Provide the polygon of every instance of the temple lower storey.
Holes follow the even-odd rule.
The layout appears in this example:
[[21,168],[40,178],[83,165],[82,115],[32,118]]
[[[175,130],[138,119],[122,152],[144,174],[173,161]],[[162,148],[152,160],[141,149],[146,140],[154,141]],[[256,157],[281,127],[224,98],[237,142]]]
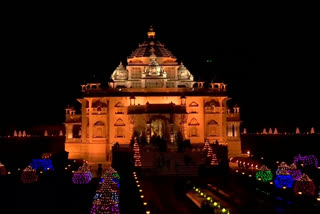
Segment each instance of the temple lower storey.
[[193,76],[182,63],[178,64],[177,59],[164,45],[155,39],[155,32],[150,28],[147,39],[128,57],[126,67],[121,63],[112,74],[107,87],[102,87],[102,83],[88,83],[82,86],[83,96],[77,100],[81,103],[81,114],[76,114],[76,110],[72,107],[66,107],[66,136],[65,149],[69,154],[69,159],[86,159],[92,164],[104,163],[108,164],[112,160],[111,153],[113,145],[117,143],[122,147],[128,147],[132,140],[137,138],[146,145],[151,143],[155,139],[160,139],[167,144],[167,147],[174,148],[182,141],[190,141],[191,146],[195,144],[202,144],[206,141],[228,146],[228,157],[241,156],[240,125],[240,114],[238,106],[234,106],[232,110],[228,108],[227,103],[230,99],[227,95],[226,84],[220,82],[210,83],[208,87],[202,82],[194,81]]

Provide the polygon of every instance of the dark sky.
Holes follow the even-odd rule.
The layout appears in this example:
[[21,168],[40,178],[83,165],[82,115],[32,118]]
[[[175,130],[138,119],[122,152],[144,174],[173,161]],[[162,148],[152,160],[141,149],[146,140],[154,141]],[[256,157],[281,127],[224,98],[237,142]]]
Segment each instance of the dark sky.
[[[320,113],[317,102],[319,90],[319,80],[316,76],[319,71],[319,35],[317,31],[318,25],[312,5],[307,7],[297,5],[292,7],[286,6],[260,5],[251,10],[244,5],[238,8],[211,8],[203,5],[189,9],[164,6],[147,10],[136,10],[129,7],[73,5],[46,5],[34,7],[30,4],[6,7],[3,17],[1,29],[2,43],[1,89],[2,93],[1,109],[4,113],[0,123],[3,131],[13,127],[22,128],[40,124],[62,124],[64,119],[64,109],[67,104],[76,104],[76,98],[81,96],[80,85],[92,79],[107,81],[120,60],[125,61],[127,56],[146,38],[146,33],[150,25],[154,26],[157,36],[175,56],[185,64],[198,80],[222,80],[229,85],[229,92],[233,103],[238,103],[241,107],[243,125],[253,132],[264,127],[292,128],[296,126],[308,128],[312,126],[320,127]],[[207,63],[206,59],[211,59],[213,63]]]

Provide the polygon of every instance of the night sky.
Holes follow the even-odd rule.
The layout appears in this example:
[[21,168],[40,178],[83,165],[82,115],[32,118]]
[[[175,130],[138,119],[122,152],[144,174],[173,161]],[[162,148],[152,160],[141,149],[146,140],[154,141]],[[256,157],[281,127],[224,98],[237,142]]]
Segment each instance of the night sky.
[[127,56],[145,39],[148,28],[152,24],[157,34],[156,36],[195,75],[195,80],[222,81],[228,84],[231,103],[238,103],[241,108],[243,127],[247,127],[249,131],[261,131],[265,127],[275,127],[287,129],[293,132],[296,126],[309,129],[312,125],[320,132],[320,114],[318,102],[319,80],[316,76],[319,71],[319,41],[318,24],[311,7],[306,8],[298,6],[292,8],[267,6],[259,7],[254,10],[230,9],[208,8],[204,5],[193,10],[180,8],[162,7],[157,10],[139,11],[125,9],[121,7],[109,7],[65,6],[65,7],[46,5],[40,8],[27,5],[6,8],[2,22],[2,34],[1,105],[2,115],[1,124],[2,133],[13,128],[22,129],[41,124],[61,124],[64,120],[64,108],[69,104],[79,106],[75,98],[81,97],[80,84],[94,80],[106,82],[121,60],[125,62]]

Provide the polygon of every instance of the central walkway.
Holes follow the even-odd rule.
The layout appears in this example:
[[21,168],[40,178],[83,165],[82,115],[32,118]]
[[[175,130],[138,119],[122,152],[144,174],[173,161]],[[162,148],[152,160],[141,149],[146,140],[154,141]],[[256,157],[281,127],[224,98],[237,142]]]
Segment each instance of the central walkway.
[[164,176],[162,177],[151,177],[143,179],[143,182],[145,190],[145,195],[150,199],[149,204],[151,208],[151,213],[160,214],[168,214],[172,213],[179,214],[190,214],[199,213],[199,210],[193,202],[185,196],[183,189],[184,189],[184,185],[187,180],[182,177],[178,177]]

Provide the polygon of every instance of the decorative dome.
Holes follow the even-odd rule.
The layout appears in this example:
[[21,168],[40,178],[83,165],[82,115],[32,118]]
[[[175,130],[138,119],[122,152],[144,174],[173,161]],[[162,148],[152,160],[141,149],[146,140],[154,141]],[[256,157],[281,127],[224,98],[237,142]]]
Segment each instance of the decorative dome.
[[145,69],[144,76],[147,77],[166,77],[167,75],[166,73],[158,63],[155,58],[151,57],[151,62]]
[[123,65],[121,61],[118,67],[117,67],[111,76],[111,79],[114,80],[127,80],[128,78],[128,72],[127,70]]
[[184,65],[181,61],[181,64],[179,68],[178,69],[178,78],[181,80],[193,80],[193,76],[189,71]]

